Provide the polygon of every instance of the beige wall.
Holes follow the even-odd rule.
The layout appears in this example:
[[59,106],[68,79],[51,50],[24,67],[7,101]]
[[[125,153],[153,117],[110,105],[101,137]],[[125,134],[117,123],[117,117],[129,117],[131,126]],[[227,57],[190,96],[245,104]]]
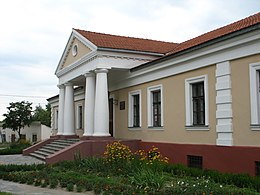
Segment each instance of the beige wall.
[[250,90],[249,67],[250,63],[260,62],[260,55],[255,55],[248,57],[232,61],[231,62],[231,73],[232,93],[232,97],[233,103],[232,107],[233,111],[233,128],[234,134],[233,132],[234,145],[241,146],[260,146],[260,131],[252,131],[250,127],[250,116],[251,118],[250,109]]
[[[125,101],[126,105],[126,110],[120,110],[118,105],[115,109],[115,120],[116,125],[115,130],[115,136],[118,138],[132,138],[141,139],[144,141],[152,141],[178,143],[210,144],[216,144],[216,122],[215,118],[216,108],[215,99],[216,95],[215,88],[215,65],[213,65],[208,67],[185,73],[166,78],[136,86],[112,92],[119,101]],[[185,79],[198,76],[204,75],[208,74],[209,94],[209,122],[210,130],[206,131],[185,130]],[[161,83],[163,87],[164,121],[164,126],[163,130],[147,129],[147,87],[153,86]],[[142,127],[137,130],[128,130],[128,92],[132,91],[134,90],[141,90],[142,118]]]
[[[65,60],[63,63],[62,68],[69,66],[69,65],[78,60],[85,55],[91,51],[90,48],[87,47],[78,40],[76,39],[74,39],[74,40],[70,46],[70,47],[67,52]],[[72,55],[72,51],[71,51],[74,44],[77,44],[78,46],[78,52],[76,56],[74,56]]]
[[[80,136],[81,137],[83,136],[84,130],[84,100],[80,100],[76,102],[75,103],[75,124],[76,134]],[[83,106],[83,111],[82,109],[83,113],[83,122],[82,127],[81,129],[77,128],[78,119],[77,116],[77,108],[79,105]]]
[[[75,128],[76,134],[80,136],[81,137],[83,135],[84,131],[84,100],[77,100],[79,101],[75,101],[74,107],[75,113],[74,111],[75,115]],[[76,129],[78,120],[77,117],[77,109],[78,105],[82,105],[83,107],[83,128],[81,129],[77,129],[77,127]],[[55,124],[55,122],[58,123],[58,121],[55,121],[55,115],[55,113],[54,115],[56,109],[58,109],[58,106],[53,106],[55,107],[52,107],[51,117],[52,125],[52,134],[56,135],[57,133],[57,129],[54,128]]]

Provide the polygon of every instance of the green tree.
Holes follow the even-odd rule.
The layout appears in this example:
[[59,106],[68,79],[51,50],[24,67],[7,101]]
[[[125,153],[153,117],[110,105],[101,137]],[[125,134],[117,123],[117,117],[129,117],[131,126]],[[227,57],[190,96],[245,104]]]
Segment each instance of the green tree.
[[43,124],[49,127],[51,126],[51,108],[50,104],[47,104],[45,108],[45,109],[40,106],[40,105],[35,108],[33,116],[33,121],[40,121],[42,125]]
[[13,131],[17,131],[19,136],[19,141],[21,138],[21,129],[25,127],[26,126],[30,126],[30,125],[32,122],[32,103],[31,103],[23,101],[20,102],[10,103],[10,106],[6,108],[8,109],[8,110],[6,114],[4,114],[2,115],[6,118],[3,120],[3,129],[9,128],[13,130]]

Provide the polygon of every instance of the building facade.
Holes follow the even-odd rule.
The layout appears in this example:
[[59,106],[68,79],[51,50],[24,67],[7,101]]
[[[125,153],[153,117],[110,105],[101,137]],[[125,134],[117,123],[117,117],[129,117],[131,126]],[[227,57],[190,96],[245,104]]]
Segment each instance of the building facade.
[[[51,128],[41,124],[40,122],[35,121],[29,126],[30,127],[26,126],[22,129],[21,130],[21,138],[26,140],[32,143],[40,142],[41,141],[50,138],[51,134],[52,136],[52,132]],[[13,142],[17,141],[19,137],[18,132],[15,131],[15,133],[12,129],[6,128],[8,129],[3,129],[1,123],[0,126],[0,141],[1,143],[6,142]]]
[[122,139],[140,139],[142,148],[146,149],[153,145],[157,145],[164,155],[169,156],[172,162],[187,164],[188,166],[215,169],[227,172],[246,172],[252,175],[259,175],[260,165],[260,44],[260,13],[212,31],[179,44],[105,34],[73,29],[70,37],[55,73],[59,79],[59,95],[48,99],[52,107],[52,129],[59,135],[67,136],[76,135],[83,137],[101,137],[110,136]]

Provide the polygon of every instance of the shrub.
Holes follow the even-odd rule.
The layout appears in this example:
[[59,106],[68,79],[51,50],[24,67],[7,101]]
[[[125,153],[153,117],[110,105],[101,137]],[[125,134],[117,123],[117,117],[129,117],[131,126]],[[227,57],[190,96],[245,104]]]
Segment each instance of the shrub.
[[77,192],[82,192],[84,187],[81,185],[77,185],[76,188]]
[[69,191],[73,191],[74,189],[74,184],[72,183],[68,183],[66,189]]
[[24,149],[30,146],[31,146],[30,142],[25,140],[20,140],[19,142],[15,142],[10,144],[10,146],[4,149],[0,150],[0,155],[4,155],[17,154],[21,154],[23,150]]
[[50,188],[54,189],[55,188],[58,186],[58,180],[56,179],[51,179],[50,182]]

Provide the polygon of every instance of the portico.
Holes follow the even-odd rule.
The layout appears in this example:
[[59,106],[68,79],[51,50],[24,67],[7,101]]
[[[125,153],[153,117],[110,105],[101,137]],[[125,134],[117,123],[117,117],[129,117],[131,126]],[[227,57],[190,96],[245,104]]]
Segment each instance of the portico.
[[[55,126],[56,135],[64,137],[78,136],[89,137],[110,137],[114,129],[111,128],[111,113],[108,112],[113,110],[109,108],[109,91],[115,90],[128,73],[130,69],[144,63],[152,60],[163,54],[148,50],[144,53],[143,48],[138,52],[139,48],[124,48],[105,45],[102,41],[102,35],[93,34],[89,32],[85,32],[78,30],[73,30],[62,56],[55,73],[59,80],[59,100],[57,104],[56,112],[58,122]],[[80,115],[83,116],[81,128],[79,129],[78,120],[79,116],[77,102],[81,101]],[[76,99],[78,95],[74,94],[77,87],[83,87],[82,93],[80,99]],[[163,43],[168,47],[172,47],[172,44]],[[146,47],[144,43],[141,47]],[[123,39],[120,43],[125,41]],[[135,41],[139,41],[137,38]]]
[[[109,132],[109,119],[108,96],[108,81],[107,77],[108,69],[102,68],[98,68],[84,74],[85,80],[85,96],[84,119],[84,132],[83,136],[87,137],[90,136],[111,136]],[[58,127],[58,131],[57,135],[68,136],[76,135],[75,129],[74,94],[74,86],[72,82],[67,82],[58,86],[60,90],[59,93],[59,108]]]

